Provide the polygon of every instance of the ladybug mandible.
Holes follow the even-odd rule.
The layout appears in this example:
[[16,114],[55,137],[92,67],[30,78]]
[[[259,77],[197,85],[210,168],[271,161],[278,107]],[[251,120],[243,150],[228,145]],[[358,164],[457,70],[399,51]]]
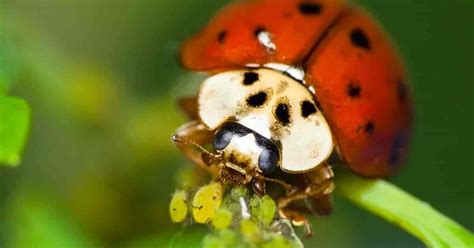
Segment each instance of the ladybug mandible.
[[[203,30],[186,42],[182,48],[181,59],[183,66],[191,70],[208,72],[210,76],[202,84],[197,97],[181,99],[180,105],[194,120],[179,128],[173,137],[174,141],[187,157],[225,183],[240,185],[251,185],[257,194],[265,194],[266,183],[281,185],[287,192],[278,198],[280,216],[291,219],[295,225],[304,224],[310,233],[308,222],[302,214],[304,210],[293,208],[296,202],[309,199],[319,214],[326,214],[330,209],[328,198],[334,187],[332,180],[333,174],[327,159],[335,152],[353,172],[366,177],[384,177],[393,174],[405,160],[412,118],[412,102],[403,64],[384,32],[367,13],[341,0],[322,0],[312,1],[290,0],[257,0],[236,2],[222,9]],[[207,144],[212,144],[212,152],[202,147]]]

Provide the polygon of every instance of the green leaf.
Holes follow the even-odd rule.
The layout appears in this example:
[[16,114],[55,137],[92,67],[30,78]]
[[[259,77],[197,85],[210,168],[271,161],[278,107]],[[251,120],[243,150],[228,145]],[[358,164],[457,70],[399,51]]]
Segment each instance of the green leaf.
[[18,98],[12,97],[0,96],[0,164],[4,164],[12,166],[16,166],[20,161],[20,154],[23,149],[29,128],[30,112],[28,105],[24,100]]
[[394,185],[382,180],[376,180],[364,179],[346,172],[337,172],[336,183],[337,187],[335,192],[352,201],[361,207],[399,226],[411,234],[417,237],[429,247],[474,247],[474,235],[460,225],[436,210],[428,204],[418,199]]

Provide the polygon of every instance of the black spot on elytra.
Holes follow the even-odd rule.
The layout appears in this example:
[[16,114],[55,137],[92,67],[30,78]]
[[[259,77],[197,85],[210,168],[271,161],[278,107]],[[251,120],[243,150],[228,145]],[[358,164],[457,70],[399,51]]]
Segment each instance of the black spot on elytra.
[[227,36],[227,32],[224,30],[220,32],[219,32],[217,36],[218,41],[221,45],[222,44],[225,42]]
[[279,103],[275,111],[275,114],[277,119],[280,123],[284,125],[288,125],[290,122],[289,106],[287,104]]
[[403,150],[406,144],[406,139],[404,135],[400,133],[398,133],[395,137],[394,139],[390,150],[389,161],[388,161],[391,166],[395,166],[399,164],[401,161],[403,153]]
[[347,95],[352,98],[355,98],[360,97],[361,88],[360,87],[357,83],[351,81],[348,85],[347,88]]
[[259,80],[259,74],[255,72],[245,72],[244,75],[243,84],[247,86],[250,85],[251,85],[255,82]]
[[322,6],[320,3],[310,2],[302,2],[298,5],[298,9],[301,14],[306,15],[316,15],[320,14],[322,10]]
[[397,83],[397,88],[398,98],[400,103],[405,103],[407,99],[408,95],[408,90],[406,84],[401,80],[400,79]]
[[375,129],[375,125],[372,121],[368,121],[363,127],[363,131],[368,134],[370,135],[374,133]]
[[317,110],[314,104],[307,100],[305,100],[304,102],[303,100],[301,107],[302,115],[305,119],[306,118],[311,115],[317,112]]
[[367,35],[362,29],[358,28],[354,28],[351,32],[350,34],[350,38],[351,42],[353,45],[364,49],[369,50],[371,49],[371,44],[367,36]]
[[248,97],[246,101],[249,106],[254,107],[259,107],[263,105],[266,102],[267,98],[267,94],[264,92],[259,92],[255,94]]

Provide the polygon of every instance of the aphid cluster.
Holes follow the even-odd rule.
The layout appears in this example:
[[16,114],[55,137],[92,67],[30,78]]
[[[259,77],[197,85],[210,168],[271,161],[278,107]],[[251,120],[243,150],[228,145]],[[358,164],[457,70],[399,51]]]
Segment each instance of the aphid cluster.
[[209,223],[212,228],[212,232],[203,239],[203,247],[236,247],[239,245],[247,244],[249,248],[257,245],[260,247],[274,247],[291,248],[302,247],[301,241],[297,237],[294,232],[289,221],[278,218],[276,205],[272,198],[267,195],[261,197],[250,194],[246,188],[240,187],[234,187],[231,189],[227,189],[227,193],[223,194],[226,189],[219,182],[214,182],[198,189],[194,194],[187,190],[179,190],[174,193],[171,201],[169,210],[171,218],[173,222],[189,222],[188,213],[192,212],[192,221],[199,223]]

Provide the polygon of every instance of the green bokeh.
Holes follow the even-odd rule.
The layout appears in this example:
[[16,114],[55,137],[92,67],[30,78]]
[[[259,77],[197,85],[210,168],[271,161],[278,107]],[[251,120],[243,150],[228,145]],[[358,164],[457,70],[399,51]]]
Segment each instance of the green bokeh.
[[[33,110],[31,134],[20,166],[16,168],[0,167],[0,246],[22,247],[41,242],[46,246],[70,244],[100,244],[129,247],[167,246],[171,240],[176,247],[187,247],[191,244],[200,244],[205,229],[172,224],[168,216],[168,204],[174,189],[177,168],[189,166],[170,143],[170,135],[185,119],[174,107],[174,101],[178,95],[193,93],[203,76],[180,69],[176,56],[179,44],[202,26],[215,11],[227,1],[221,0],[93,1],[53,0],[47,1],[5,0],[0,3],[0,51],[4,51],[0,65],[7,64],[7,70],[0,68],[0,80],[8,79],[12,94],[26,99]],[[416,120],[411,152],[407,166],[392,181],[400,187],[431,204],[469,229],[474,231],[474,157],[474,94],[474,50],[473,27],[474,5],[472,1],[394,0],[389,1],[361,0],[359,4],[370,10],[384,25],[396,42],[409,70],[416,101]],[[390,224],[355,207],[344,200],[336,198],[332,217],[313,218],[315,238],[303,242],[324,247],[421,246],[420,242]]]

